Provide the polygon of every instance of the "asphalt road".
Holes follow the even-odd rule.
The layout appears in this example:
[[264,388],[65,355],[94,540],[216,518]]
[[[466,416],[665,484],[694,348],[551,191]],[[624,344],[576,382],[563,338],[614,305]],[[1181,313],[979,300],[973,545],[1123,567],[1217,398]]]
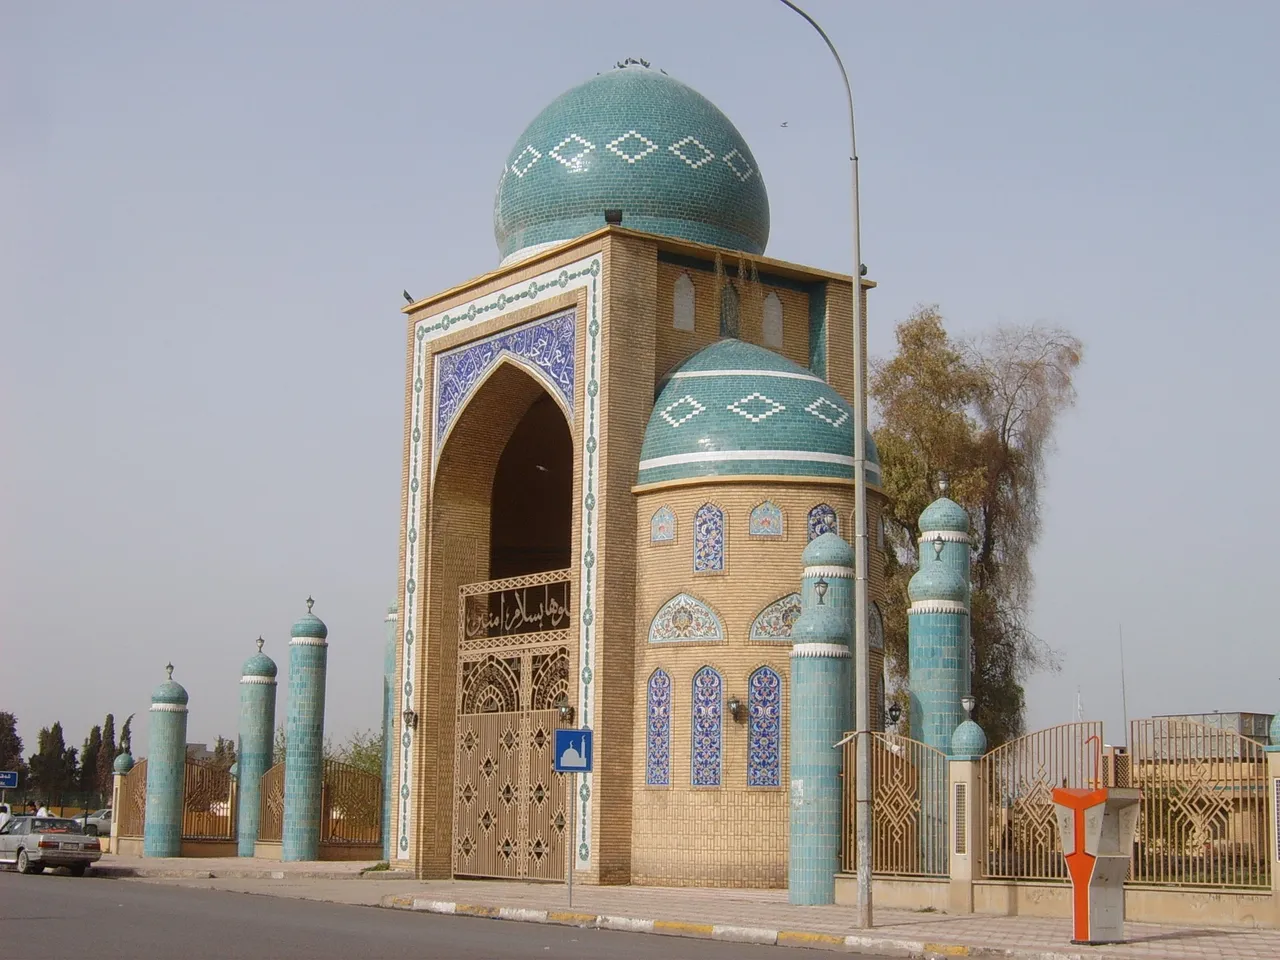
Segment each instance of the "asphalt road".
[[57,875],[24,876],[0,871],[0,957],[22,960],[147,960],[219,958],[325,960],[478,960],[483,957],[505,960],[604,960],[815,960],[832,956],[828,951],[769,947],[419,913],[172,886],[116,879],[73,878]]

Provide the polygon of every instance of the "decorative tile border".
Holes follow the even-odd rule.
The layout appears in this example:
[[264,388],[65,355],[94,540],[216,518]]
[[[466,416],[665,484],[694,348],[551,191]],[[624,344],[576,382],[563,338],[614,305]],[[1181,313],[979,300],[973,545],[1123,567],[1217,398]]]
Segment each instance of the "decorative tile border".
[[[414,327],[414,374],[411,413],[409,500],[406,522],[405,578],[401,590],[403,617],[401,639],[403,666],[401,691],[400,756],[397,797],[400,804],[395,859],[406,860],[411,858],[414,730],[403,720],[404,711],[415,709],[412,678],[416,669],[415,596],[421,571],[417,544],[423,485],[424,433],[435,410],[428,410],[424,379],[430,343],[440,337],[467,329],[508,309],[528,306],[546,293],[553,295],[583,289],[587,296],[586,376],[584,409],[580,579],[579,644],[579,714],[583,728],[592,728],[596,711],[594,700],[594,632],[596,583],[597,505],[599,473],[596,455],[598,449],[600,369],[600,288],[603,271],[602,258],[596,254],[417,321]],[[576,870],[590,869],[591,802],[594,773],[580,775]]]

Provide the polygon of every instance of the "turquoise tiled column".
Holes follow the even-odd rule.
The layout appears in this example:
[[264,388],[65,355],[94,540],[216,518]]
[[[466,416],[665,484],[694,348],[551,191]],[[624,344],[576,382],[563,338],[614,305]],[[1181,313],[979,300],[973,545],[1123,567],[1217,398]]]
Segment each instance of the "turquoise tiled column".
[[239,746],[237,753],[238,781],[238,856],[253,857],[259,830],[261,791],[261,776],[273,765],[273,746],[277,684],[277,664],[262,652],[264,641],[260,636],[257,641],[257,652],[246,661],[242,669],[240,697]]
[[834,904],[835,874],[839,871],[842,808],[842,751],[834,746],[852,726],[852,669],[851,648],[853,555],[848,543],[830,532],[813,540],[803,552],[802,612],[792,629],[790,705],[790,772],[791,792],[788,890],[790,903],[803,905]]
[[398,629],[398,603],[393,603],[388,609],[385,619],[387,634],[384,656],[383,699],[383,789],[382,832],[383,859],[389,860],[391,856],[393,774],[394,752],[393,738],[396,732],[395,713],[397,699],[395,695],[396,677],[396,660]]
[[307,598],[307,613],[294,623],[291,633],[288,713],[287,718],[283,825],[281,858],[285,861],[318,860],[323,776],[323,735],[327,658],[327,626],[311,612],[314,600]]
[[[911,736],[944,753],[952,753],[953,735],[966,717],[960,701],[971,692],[969,600],[970,596],[969,562],[970,558],[969,518],[965,509],[944,495],[926,508],[920,517],[919,568],[909,584],[908,638]],[[921,833],[922,838],[947,836],[948,800],[946,784],[922,781],[918,788],[921,799],[921,815],[927,826]],[[928,869],[942,869],[933,860],[942,855],[936,844],[925,843],[922,850]],[[944,494],[948,488],[944,478],[940,485]]]
[[153,692],[150,710],[150,741],[147,774],[143,856],[150,857],[179,857],[181,853],[185,780],[186,738],[189,698],[184,688],[172,679],[173,667],[171,663],[166,666],[167,679]]

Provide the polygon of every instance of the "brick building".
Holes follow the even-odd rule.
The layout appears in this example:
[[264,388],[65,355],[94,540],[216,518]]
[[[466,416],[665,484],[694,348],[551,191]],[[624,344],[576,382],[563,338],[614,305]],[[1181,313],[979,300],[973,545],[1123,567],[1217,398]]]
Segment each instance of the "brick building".
[[[852,278],[767,257],[768,197],[751,151],[731,122],[705,98],[658,70],[630,61],[562,95],[516,141],[500,177],[494,213],[499,268],[407,306],[407,359],[399,618],[395,621],[394,754],[389,776],[393,856],[426,877],[477,876],[562,880],[569,859],[580,882],[785,887],[788,837],[788,688],[791,627],[800,611],[801,552],[828,530],[853,537]],[[558,725],[591,726],[596,736],[594,773],[581,778],[571,818],[565,782],[552,772],[551,740]],[[879,465],[868,437],[870,592],[877,599],[884,590]],[[878,607],[870,616],[876,701],[884,702]]]

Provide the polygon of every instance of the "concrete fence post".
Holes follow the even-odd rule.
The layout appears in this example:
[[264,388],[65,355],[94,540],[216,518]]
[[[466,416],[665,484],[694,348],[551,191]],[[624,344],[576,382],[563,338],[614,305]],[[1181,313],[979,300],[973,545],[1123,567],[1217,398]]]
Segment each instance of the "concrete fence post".
[[974,913],[974,881],[982,878],[982,852],[985,848],[982,826],[986,822],[983,807],[983,792],[980,788],[980,764],[977,758],[951,758],[948,763],[949,777],[948,791],[950,808],[949,864],[950,870],[949,913]]
[[1280,745],[1275,734],[1280,733],[1280,715],[1278,715],[1272,725],[1272,744],[1266,748],[1267,773],[1267,804],[1269,840],[1267,855],[1270,861],[1271,892],[1272,896],[1272,925],[1280,928],[1280,819]]

